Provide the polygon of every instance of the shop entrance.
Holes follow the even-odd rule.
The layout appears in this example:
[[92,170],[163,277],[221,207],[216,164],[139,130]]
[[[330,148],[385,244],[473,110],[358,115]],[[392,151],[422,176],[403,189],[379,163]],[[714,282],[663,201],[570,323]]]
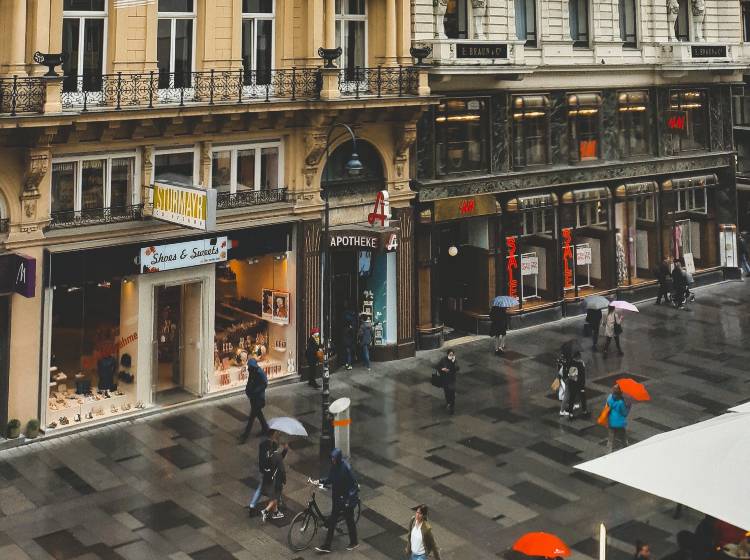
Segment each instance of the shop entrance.
[[362,309],[363,293],[367,289],[366,278],[370,273],[371,252],[349,251],[331,252],[332,285],[331,290],[331,320],[333,339],[339,348],[342,348],[342,340],[345,326],[347,322],[351,323],[356,331]]
[[155,288],[155,332],[152,381],[153,402],[162,405],[172,404],[198,397],[201,391],[200,375],[201,319],[201,283],[196,283],[168,286],[159,286]]

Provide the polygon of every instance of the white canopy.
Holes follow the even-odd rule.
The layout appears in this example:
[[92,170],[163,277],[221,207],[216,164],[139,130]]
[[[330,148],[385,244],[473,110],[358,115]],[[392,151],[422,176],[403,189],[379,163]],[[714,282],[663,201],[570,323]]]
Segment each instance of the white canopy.
[[622,483],[689,507],[750,531],[750,412],[730,412],[709,420],[657,435],[614,453],[580,464],[576,468]]
[[730,412],[750,412],[750,401],[745,403],[741,404],[729,409]]

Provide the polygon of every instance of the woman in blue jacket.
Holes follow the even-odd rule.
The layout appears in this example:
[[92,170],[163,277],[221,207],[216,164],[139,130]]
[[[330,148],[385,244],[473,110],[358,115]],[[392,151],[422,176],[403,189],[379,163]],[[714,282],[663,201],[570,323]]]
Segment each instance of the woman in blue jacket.
[[619,448],[628,446],[628,442],[626,430],[627,424],[627,417],[630,411],[630,404],[625,401],[622,391],[619,385],[615,384],[607,400],[607,404],[610,410],[608,417],[608,452],[613,452],[616,440],[619,440]]

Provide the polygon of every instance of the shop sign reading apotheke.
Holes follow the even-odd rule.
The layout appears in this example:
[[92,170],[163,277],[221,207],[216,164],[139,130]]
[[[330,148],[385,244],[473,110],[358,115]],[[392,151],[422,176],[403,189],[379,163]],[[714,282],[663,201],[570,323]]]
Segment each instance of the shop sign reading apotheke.
[[495,43],[497,44],[471,43],[456,43],[456,58],[479,58],[502,59],[507,59],[508,53],[508,48],[507,44]]
[[330,234],[330,240],[329,244],[332,249],[350,249],[367,250],[375,252],[380,251],[390,252],[398,249],[398,239],[396,231],[384,233],[386,234],[371,234],[358,231],[349,232],[345,231],[338,232],[333,230]]
[[214,230],[216,221],[216,190],[193,187],[171,185],[162,183],[155,183],[153,189],[153,197],[152,201],[153,207],[152,216],[157,219],[205,231]]
[[227,260],[227,236],[208,239],[203,239],[167,245],[146,247],[141,249],[140,258],[141,273],[153,273],[225,261]]

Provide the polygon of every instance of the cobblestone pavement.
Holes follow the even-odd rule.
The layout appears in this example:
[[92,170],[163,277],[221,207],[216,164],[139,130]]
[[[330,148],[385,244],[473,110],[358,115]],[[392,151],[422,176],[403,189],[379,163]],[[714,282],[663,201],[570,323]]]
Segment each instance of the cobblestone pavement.
[[[404,530],[413,506],[422,501],[431,505],[433,526],[445,559],[511,558],[508,547],[526,530],[557,532],[574,550],[573,560],[597,557],[598,522],[604,521],[610,529],[609,559],[628,560],[636,537],[650,542],[657,559],[673,549],[676,531],[696,525],[698,513],[686,511],[679,521],[672,518],[673,505],[641,492],[572,470],[573,465],[604,453],[605,432],[591,420],[569,421],[558,416],[558,404],[548,392],[555,354],[561,343],[581,332],[582,318],[510,334],[506,356],[492,356],[488,338],[478,338],[456,345],[461,369],[455,417],[446,414],[442,397],[429,383],[431,368],[442,352],[422,352],[415,358],[334,375],[332,395],[353,398],[352,454],[361,485],[364,508],[359,525],[361,546],[356,552],[335,552],[331,558],[403,558]],[[312,558],[315,552],[293,553],[285,546],[289,518],[263,525],[242,509],[256,483],[256,438],[241,447],[236,443],[248,408],[243,395],[208,402],[135,421],[42,442],[0,454],[0,559],[191,559],[199,560]],[[742,283],[728,283],[697,291],[698,300],[688,312],[648,304],[626,318],[623,358],[587,354],[590,408],[598,413],[607,390],[621,371],[645,380],[654,400],[633,407],[630,434],[635,441],[715,415],[750,397],[749,352],[745,339],[750,326],[750,288]],[[300,510],[312,491],[304,480],[318,474],[317,440],[320,422],[320,395],[305,385],[293,384],[270,390],[267,416],[292,415],[302,419],[311,433],[310,440],[294,442],[288,460],[287,506],[291,513]],[[341,551],[347,542],[339,537],[333,544]]]

